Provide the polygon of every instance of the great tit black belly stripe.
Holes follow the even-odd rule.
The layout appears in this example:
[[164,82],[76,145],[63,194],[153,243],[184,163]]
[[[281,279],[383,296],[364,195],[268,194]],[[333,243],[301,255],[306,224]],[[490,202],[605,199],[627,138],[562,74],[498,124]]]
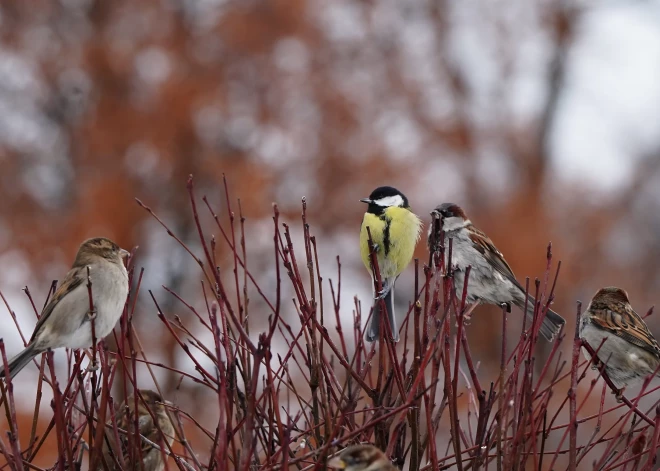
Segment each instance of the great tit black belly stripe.
[[386,257],[388,255],[391,247],[390,232],[391,220],[384,215],[380,218],[385,222],[385,226],[383,230],[383,237],[384,253]]

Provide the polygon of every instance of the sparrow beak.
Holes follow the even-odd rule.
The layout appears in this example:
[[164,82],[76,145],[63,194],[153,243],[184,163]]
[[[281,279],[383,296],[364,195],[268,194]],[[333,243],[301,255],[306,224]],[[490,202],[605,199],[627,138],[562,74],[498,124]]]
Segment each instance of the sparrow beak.
[[120,249],[119,256],[124,260],[126,260],[130,254],[131,253],[123,249]]
[[338,469],[344,469],[346,468],[346,464],[342,459],[338,457],[335,457],[328,461],[327,466],[331,468]]
[[369,204],[372,203],[372,200],[368,198],[364,198],[360,199],[360,203],[361,202]]
[[441,217],[440,213],[436,210],[434,210],[430,212],[430,215],[435,219],[440,219]]

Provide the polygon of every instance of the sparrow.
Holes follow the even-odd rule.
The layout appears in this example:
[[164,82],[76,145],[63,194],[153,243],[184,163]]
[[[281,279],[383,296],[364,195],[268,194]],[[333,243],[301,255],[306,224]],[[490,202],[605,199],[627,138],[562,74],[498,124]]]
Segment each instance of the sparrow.
[[[165,453],[139,438],[135,432],[135,424],[136,416],[135,411],[136,397],[132,395],[119,406],[115,418],[119,440],[119,446],[117,445],[115,431],[111,424],[107,424],[104,436],[103,451],[103,459],[110,471],[136,470],[151,471],[162,471],[165,464],[163,458]],[[175,431],[164,404],[169,404],[156,392],[149,390],[140,390],[137,399],[137,410],[138,432],[141,436],[167,450],[166,441],[170,446],[174,439]],[[132,452],[133,460],[142,459],[141,465],[137,462],[130,464],[131,451],[129,448],[132,443],[135,448]],[[96,469],[100,471],[104,469],[103,464],[100,460]],[[136,449],[139,443],[141,450]],[[155,423],[153,417],[157,418]]]
[[[129,292],[128,275],[123,262],[129,253],[107,238],[98,237],[87,240],[81,244],[72,267],[43,310],[28,344],[25,349],[8,362],[9,376],[13,378],[23,368],[36,356],[49,350],[64,347],[74,349],[83,348],[92,346],[91,320],[93,317],[96,339],[101,340],[111,332],[121,315]],[[87,284],[88,268],[91,280],[94,312],[90,313],[90,304]],[[1,367],[0,378],[5,377],[5,368]]]
[[[451,262],[455,269],[454,274],[456,295],[460,298],[463,292],[466,267],[471,266],[470,277],[467,290],[467,302],[500,305],[506,305],[509,311],[512,303],[525,310],[525,289],[516,279],[512,270],[502,254],[484,232],[476,228],[457,204],[445,203],[436,207],[431,213],[433,219],[428,236],[428,245],[431,252],[436,251],[440,234],[443,230],[447,239],[452,239],[452,257]],[[549,308],[543,320],[539,331],[547,340],[552,341],[565,323],[564,319]],[[525,313],[529,320],[533,320],[536,300],[529,294]],[[449,256],[449,251],[445,249],[445,264]]]
[[[586,310],[580,316],[579,333],[582,340],[587,342],[594,350],[598,350],[598,361],[605,364],[605,372],[617,388],[621,389],[641,381],[654,373],[660,364],[660,347],[643,320],[632,308],[625,290],[615,287],[604,287],[595,294]],[[591,359],[590,355],[583,350],[586,358]]]
[[327,464],[328,467],[336,469],[343,469],[347,471],[398,471],[398,468],[394,466],[384,453],[375,446],[368,444],[350,446],[331,459]]

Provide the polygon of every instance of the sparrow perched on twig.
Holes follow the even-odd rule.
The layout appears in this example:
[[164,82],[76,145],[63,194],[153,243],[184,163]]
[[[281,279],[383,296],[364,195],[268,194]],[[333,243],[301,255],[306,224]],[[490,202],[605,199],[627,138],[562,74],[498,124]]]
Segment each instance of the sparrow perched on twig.
[[[9,373],[12,378],[36,356],[51,349],[64,347],[74,349],[89,347],[93,344],[90,319],[94,318],[95,337],[100,340],[111,332],[122,313],[129,291],[127,271],[122,261],[129,253],[107,238],[95,238],[84,241],[78,251],[71,270],[67,274],[42,312],[27,347],[8,362]],[[95,313],[91,313],[87,280],[88,274],[87,267],[90,267],[89,273],[92,285],[92,296]],[[5,370],[3,366],[0,370],[0,377],[5,377]]]
[[[660,347],[643,320],[632,308],[626,291],[616,287],[604,287],[595,294],[586,310],[581,315],[579,328],[580,337],[590,345],[594,350],[598,350],[598,361],[605,364],[605,371],[616,387],[620,389],[640,381],[654,373],[660,364]],[[587,360],[592,357],[583,350]]]
[[[436,251],[440,232],[444,230],[446,239],[452,238],[452,264],[457,269],[454,273],[456,295],[460,298],[463,291],[466,267],[471,266],[470,277],[467,290],[467,302],[472,303],[477,302],[498,305],[506,304],[509,309],[511,304],[525,309],[525,289],[516,279],[512,270],[502,255],[485,233],[476,228],[457,204],[445,203],[436,207],[431,213],[433,218],[428,237],[429,250]],[[566,321],[549,308],[541,323],[540,332],[547,340],[552,341]],[[535,299],[529,294],[525,313],[530,321],[534,318]],[[445,264],[450,252],[445,249]]]
[[[421,231],[421,221],[412,211],[405,195],[393,187],[383,186],[374,190],[368,198],[359,200],[369,205],[364,215],[360,235],[360,249],[363,262],[368,271],[373,275],[371,248],[369,244],[369,232],[375,246],[376,256],[382,284],[382,291],[374,296],[375,300],[371,323],[366,334],[367,341],[372,342],[379,339],[381,318],[386,313],[394,342],[399,340],[399,330],[394,312],[393,289],[396,280],[412,259],[415,247]],[[381,299],[384,301],[386,312],[381,312]]]
[[345,449],[327,463],[328,467],[338,469],[343,469],[347,471],[398,471],[398,468],[394,466],[383,452],[373,445],[366,444],[364,445],[357,445],[351,446]]
[[[135,409],[136,397],[132,395],[119,406],[115,417],[119,439],[118,447],[115,438],[115,431],[110,424],[106,425],[105,436],[103,446],[103,458],[110,471],[130,470],[161,471],[165,464],[163,458],[167,454],[137,436],[135,432]],[[139,435],[166,450],[165,440],[170,446],[174,440],[175,432],[166,410],[165,402],[158,393],[150,390],[140,390],[137,399],[137,418]],[[131,452],[129,448],[131,443],[135,448],[131,451],[135,461],[141,456],[142,462],[130,463]],[[99,471],[103,469],[103,464],[100,460],[97,467]],[[155,423],[153,417],[157,418]],[[130,440],[126,433],[130,435]]]

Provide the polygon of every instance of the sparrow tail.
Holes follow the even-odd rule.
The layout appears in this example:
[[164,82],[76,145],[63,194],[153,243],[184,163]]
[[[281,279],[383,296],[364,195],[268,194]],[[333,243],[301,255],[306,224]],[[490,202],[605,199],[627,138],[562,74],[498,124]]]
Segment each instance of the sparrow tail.
[[[26,348],[10,360],[8,362],[9,376],[13,378],[26,366],[27,366],[34,357],[41,352],[36,351],[34,344],[29,344]],[[0,378],[5,378],[5,370],[4,366],[0,368]]]
[[[540,332],[543,336],[543,337],[549,341],[553,341],[563,325],[565,324],[565,320],[559,315],[550,309],[548,309],[546,314],[541,323]],[[527,318],[529,322],[528,327],[533,321],[534,317],[535,299],[529,296],[526,313]],[[524,301],[519,307],[524,308]]]
[[383,300],[387,311],[383,313],[381,308],[382,304],[380,300],[376,300],[374,306],[371,322],[366,334],[366,338],[369,342],[373,342],[379,340],[381,317],[387,316],[394,341],[398,343],[399,339],[398,327],[395,316],[393,302],[393,291],[391,288],[384,297]]

